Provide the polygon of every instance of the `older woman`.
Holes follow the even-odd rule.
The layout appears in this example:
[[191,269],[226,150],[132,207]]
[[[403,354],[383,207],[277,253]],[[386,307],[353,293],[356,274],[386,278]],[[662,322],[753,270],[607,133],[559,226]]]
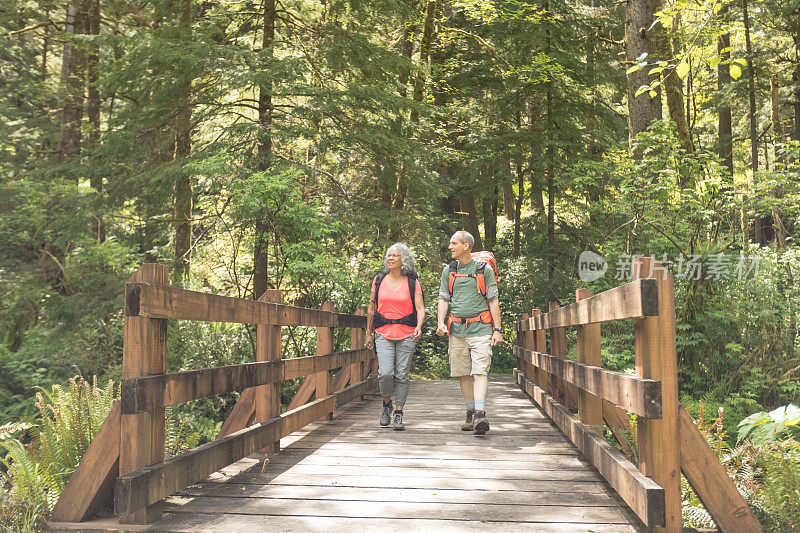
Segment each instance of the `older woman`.
[[[384,271],[373,279],[370,302],[367,314],[368,347],[375,346],[379,364],[378,376],[380,392],[383,397],[383,405],[380,418],[380,426],[388,426],[392,421],[394,430],[404,430],[403,411],[407,396],[410,366],[416,342],[420,338],[425,314],[421,287],[416,275],[416,261],[412,252],[405,244],[395,243],[386,251]],[[394,393],[394,415],[392,420],[392,397]]]

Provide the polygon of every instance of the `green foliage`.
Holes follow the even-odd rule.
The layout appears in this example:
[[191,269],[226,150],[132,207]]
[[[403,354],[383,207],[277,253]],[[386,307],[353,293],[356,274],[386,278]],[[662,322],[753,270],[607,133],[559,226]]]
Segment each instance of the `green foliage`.
[[775,409],[768,413],[762,411],[751,415],[741,420],[738,426],[737,442],[747,439],[751,439],[756,445],[764,445],[775,440],[789,438],[800,438],[800,408],[793,404],[789,404]]
[[74,471],[92,439],[96,434],[118,395],[118,387],[110,379],[105,387],[98,386],[96,378],[91,384],[79,377],[69,379],[68,386],[55,385],[49,390],[42,389],[36,395],[37,418],[26,426],[24,439],[6,437],[0,443],[6,454],[0,459],[5,467],[5,483],[11,489],[2,493],[2,503],[11,513],[11,521],[6,527],[23,527],[24,523],[36,524],[48,516],[70,476]]

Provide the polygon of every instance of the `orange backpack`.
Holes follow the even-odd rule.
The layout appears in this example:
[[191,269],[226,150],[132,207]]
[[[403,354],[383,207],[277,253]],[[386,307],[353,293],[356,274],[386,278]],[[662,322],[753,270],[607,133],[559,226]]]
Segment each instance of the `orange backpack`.
[[[489,264],[495,274],[495,279],[499,280],[497,273],[496,261],[492,252],[487,251],[471,252],[472,259],[476,260],[476,270],[475,274],[457,274],[458,261],[451,262],[449,266],[449,270],[448,287],[452,299],[455,280],[456,277],[472,277],[476,278],[477,287],[480,293],[486,298],[487,292],[484,273],[486,265]],[[491,313],[487,310],[474,317],[456,317],[451,313],[448,319],[448,331],[454,321],[464,324],[475,322],[492,323]]]

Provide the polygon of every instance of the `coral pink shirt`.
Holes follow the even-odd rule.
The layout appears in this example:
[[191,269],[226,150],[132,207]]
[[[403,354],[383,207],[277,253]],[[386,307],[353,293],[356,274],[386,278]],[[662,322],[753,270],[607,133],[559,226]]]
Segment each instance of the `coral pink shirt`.
[[[399,319],[413,312],[414,304],[410,297],[407,277],[405,275],[401,284],[395,290],[391,287],[387,277],[383,279],[378,296],[377,312],[389,319]],[[375,329],[385,338],[391,340],[401,340],[413,335],[415,328],[401,324],[387,324]],[[420,283],[416,279],[415,286],[415,297],[422,294]],[[374,295],[375,289],[375,279],[373,279],[371,290]]]

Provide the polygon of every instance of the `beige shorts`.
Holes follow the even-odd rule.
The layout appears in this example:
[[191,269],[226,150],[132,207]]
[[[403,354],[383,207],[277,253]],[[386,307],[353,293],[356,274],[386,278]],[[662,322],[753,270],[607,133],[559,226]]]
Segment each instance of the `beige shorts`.
[[461,337],[449,336],[449,360],[451,372],[451,376],[456,377],[479,374],[488,375],[491,362],[492,351],[491,344],[491,335],[467,337]]

